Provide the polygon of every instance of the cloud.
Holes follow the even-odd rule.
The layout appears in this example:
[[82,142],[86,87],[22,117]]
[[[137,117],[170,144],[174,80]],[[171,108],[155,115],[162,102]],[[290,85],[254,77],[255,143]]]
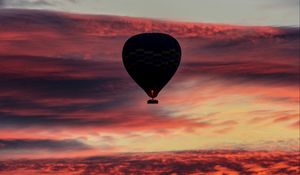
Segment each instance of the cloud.
[[[18,112],[27,111],[24,115],[38,111],[44,112],[53,111],[52,115],[67,112],[74,112],[80,110],[90,110],[92,111],[106,109],[117,106],[125,102],[125,98],[132,93],[123,85],[128,84],[127,87],[130,88],[134,83],[127,83],[129,77],[125,77],[123,73],[115,74],[114,72],[121,69],[121,65],[113,63],[93,62],[88,62],[80,60],[60,59],[41,57],[19,56],[2,56],[0,59],[4,63],[1,67],[0,76],[1,77],[0,96],[2,103],[1,111],[10,110],[18,108]],[[121,93],[126,90],[128,94]]]
[[[13,126],[18,127],[25,125],[29,127],[43,127],[47,126],[56,128],[67,127],[79,128],[86,127],[93,127],[100,130],[111,130],[118,129],[125,130],[132,129],[143,130],[159,128],[194,127],[206,127],[206,124],[191,120],[178,118],[170,118],[167,116],[161,116],[144,112],[135,112],[131,105],[135,104],[135,91],[138,87],[129,78],[125,71],[122,73],[122,65],[114,62],[102,62],[90,60],[59,59],[55,58],[30,56],[1,56],[0,59],[2,61],[0,73],[1,80],[0,93],[1,108],[0,111],[0,125],[4,128]],[[131,98],[131,101],[126,100]]]
[[295,129],[299,130],[300,126],[300,120],[296,121],[291,124],[290,123],[290,127],[293,129]]
[[273,1],[272,3],[268,2],[264,2],[263,5],[264,8],[279,8],[279,6],[283,7],[296,8],[299,6],[299,0],[288,0],[284,1],[278,0]]
[[0,0],[0,8],[4,7],[4,0]]
[[161,21],[147,19],[94,15],[82,15],[58,13],[46,11],[28,10],[1,10],[0,15],[0,19],[3,26],[1,30],[0,54],[7,54],[7,49],[16,55],[30,55],[56,57],[102,60],[107,59],[119,61],[124,42],[131,36],[138,33],[155,31],[167,33],[176,37],[182,46],[184,63],[187,63],[195,61],[212,62],[216,61],[221,62],[241,62],[246,61],[274,63],[297,64],[299,54],[298,49],[299,40],[298,36],[299,32],[298,28],[278,27],[258,27],[236,26],[215,24],[195,23],[184,23]]
[[[88,15],[70,14],[46,11],[34,10],[20,10],[8,9],[6,10],[2,10],[0,16],[4,16],[3,23],[12,26],[16,25],[15,21],[30,20],[33,22],[30,26],[22,26],[27,29],[33,29],[42,24],[47,26],[39,26],[39,27],[49,31],[49,27],[52,23],[52,29],[55,28],[55,19],[60,19],[66,24],[70,24],[68,29],[77,32],[81,32],[81,34],[88,34],[96,36],[114,36],[123,35],[127,36],[138,32],[157,31],[171,34],[174,36],[181,38],[195,38],[210,39],[213,41],[223,41],[225,45],[233,43],[246,42],[253,42],[256,40],[282,38],[293,37],[297,36],[298,30],[292,27],[262,27],[238,26],[222,24],[196,23],[173,22],[148,19],[113,16],[105,15]],[[14,18],[15,15],[22,15],[20,14],[26,15],[19,18]],[[45,21],[39,20],[45,17],[51,20]],[[64,30],[64,28],[59,28],[60,30]]]
[[[119,135],[126,134],[139,135],[134,139],[138,140],[145,137],[145,133],[154,134],[153,138],[160,140],[156,136],[181,133],[190,135],[201,132],[228,135],[241,128],[246,118],[252,123],[267,122],[271,124],[278,122],[283,124],[284,116],[271,113],[277,110],[270,110],[274,104],[280,102],[282,110],[286,108],[292,110],[289,114],[295,114],[296,94],[299,85],[298,62],[298,53],[299,33],[298,28],[238,26],[215,24],[169,22],[145,19],[110,16],[105,16],[69,14],[37,10],[9,10],[5,9],[0,11],[0,20],[2,25],[0,31],[0,135],[6,138],[16,138],[20,136],[38,139],[44,138],[59,139],[71,138],[79,136],[87,137],[92,133],[107,133]],[[144,103],[148,98],[129,76],[123,66],[121,55],[124,42],[132,35],[150,31],[157,31],[172,34],[178,39],[182,47],[183,53],[182,64],[171,82],[164,90],[159,98],[163,102],[156,106],[150,106]],[[265,119],[263,115],[253,114],[253,120],[247,116],[248,107],[260,107],[263,106],[270,118]],[[241,117],[230,120],[221,117],[236,110],[229,107],[241,103]],[[123,138],[115,137],[122,142],[131,144],[129,140]],[[287,119],[288,124],[297,125],[291,120]],[[244,110],[244,102],[247,106]]]
[[299,5],[299,0],[292,0],[280,1],[278,0],[276,1],[282,4],[286,4],[294,7],[295,6]]
[[299,118],[298,114],[290,114],[292,115],[287,115],[278,117],[273,120],[274,123],[282,122],[286,122],[291,120],[295,120]]
[[[177,76],[177,80],[186,81],[200,77],[214,77],[214,81],[225,80],[234,84],[242,82],[252,84],[298,86],[298,67],[293,63],[297,61],[297,50],[293,44],[298,41],[296,35],[298,31],[293,28],[255,27],[247,27],[212,24],[198,24],[169,22],[121,17],[78,15],[30,10],[5,10],[0,12],[0,18],[5,27],[1,31],[3,39],[0,43],[0,62],[0,80],[1,120],[3,126],[19,126],[25,124],[29,126],[73,127],[86,126],[90,125],[97,128],[133,128],[140,129],[142,125],[145,129],[165,127],[169,128],[180,127],[177,122],[183,122],[182,128],[191,126],[208,127],[210,123],[200,123],[191,120],[171,118],[167,115],[148,114],[144,112],[137,112],[131,115],[137,117],[121,116],[111,110],[131,112],[136,111],[129,107],[133,105],[138,101],[145,101],[136,95],[142,92],[129,77],[123,67],[121,60],[122,45],[130,35],[154,29],[158,31],[170,33],[179,38],[183,49],[183,62]],[[265,56],[273,59],[266,59],[256,58],[255,53],[260,53],[259,57]],[[27,21],[31,25],[20,25]],[[260,48],[267,43],[268,47]],[[161,122],[161,126],[154,123]]]
[[283,64],[279,64],[264,62],[195,62],[193,63],[189,63],[183,67],[183,71],[187,74],[198,75],[204,75],[202,74],[213,76],[217,76],[231,80],[235,80],[237,79],[241,81],[248,82],[257,81],[266,84],[270,83],[271,84],[277,83],[278,84],[295,84],[297,87],[299,83],[298,81],[299,77],[298,67],[294,65]]
[[43,6],[51,6],[55,5],[52,3],[55,1],[43,0],[3,0],[5,4],[5,7],[26,7]]
[[[55,6],[62,5],[60,4],[64,1],[59,0],[3,0],[4,4],[5,2],[5,7],[11,7],[15,8],[24,7],[31,7],[48,6]],[[75,3],[78,1],[76,0],[63,0],[67,2],[73,3]]]
[[50,174],[64,174],[69,173],[71,168],[72,173],[93,174],[95,173],[100,174],[157,174],[157,172],[169,174],[226,174],[257,174],[261,173],[266,174],[298,174],[299,170],[297,162],[299,158],[299,152],[279,152],[275,151],[271,152],[261,151],[221,150],[201,151],[192,150],[194,151],[162,152],[164,153],[143,153],[97,156],[81,159],[57,159],[29,160],[14,160],[2,161],[0,167],[3,173],[23,174],[27,172],[34,175],[43,173]]
[[31,151],[41,151],[41,150],[53,152],[51,151],[74,151],[90,149],[90,147],[79,141],[75,140],[50,140],[46,139],[42,140],[19,139],[11,140],[6,140],[0,139],[0,152],[13,151],[26,151],[24,150]]
[[291,151],[291,152],[300,150],[299,149],[299,139],[297,138],[293,139],[289,139],[273,140],[260,140],[254,143],[250,143],[245,140],[244,142],[239,144],[235,143],[232,142],[232,143],[227,142],[211,148],[212,150],[216,149],[216,150],[220,149],[225,150],[238,150],[257,151]]
[[[57,129],[68,128],[68,130],[72,130],[80,132],[82,131],[84,132],[87,128],[91,131],[104,131],[108,132],[121,133],[125,131],[157,131],[163,128],[166,129],[173,129],[190,128],[190,129],[211,127],[212,125],[209,123],[203,122],[199,122],[196,120],[181,118],[171,118],[167,116],[161,116],[152,114],[140,113],[133,113],[133,111],[122,111],[127,115],[120,114],[117,112],[106,111],[90,112],[91,111],[78,112],[74,113],[66,112],[62,114],[51,115],[49,114],[40,115],[36,114],[18,115],[13,113],[5,112],[7,113],[1,112],[0,117],[1,125],[2,129],[9,128],[18,128],[24,126],[31,128],[37,128],[41,129],[45,127],[49,127],[53,129]],[[80,111],[79,109],[76,110]]]
[[213,131],[216,133],[219,134],[224,134],[229,132],[233,130],[235,128],[231,127],[226,127],[224,128]]
[[96,149],[95,148],[80,141],[76,139],[50,139],[40,138],[34,139],[20,138],[15,139],[7,138],[9,139],[0,139],[0,153],[1,155],[0,160],[17,159],[24,158],[28,159],[29,158],[48,158],[50,157],[55,158],[76,157],[80,157],[84,155],[91,155],[98,154],[102,151],[109,151],[108,148],[104,148],[100,147]]

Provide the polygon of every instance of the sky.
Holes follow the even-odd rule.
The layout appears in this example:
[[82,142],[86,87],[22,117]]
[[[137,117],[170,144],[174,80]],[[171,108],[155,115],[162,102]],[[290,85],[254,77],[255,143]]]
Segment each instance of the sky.
[[[147,152],[183,150],[214,150],[219,149],[242,150],[294,151],[299,149],[299,29],[296,16],[292,15],[285,21],[287,10],[293,14],[297,10],[291,5],[297,1],[251,1],[248,9],[225,14],[207,11],[202,15],[187,4],[183,5],[178,0],[173,2],[174,8],[191,8],[191,13],[181,13],[169,19],[169,12],[163,13],[163,8],[156,13],[148,11],[139,11],[142,4],[130,1],[125,5],[116,5],[117,1],[97,1],[100,8],[107,7],[102,11],[95,5],[96,1],[66,1],[28,1],[0,1],[0,62],[0,159],[19,158],[51,158],[89,156],[126,152]],[[170,34],[178,40],[182,48],[182,62],[176,74],[160,94],[158,105],[146,105],[148,98],[129,76],[123,66],[121,54],[124,43],[130,36],[143,32],[161,32]],[[247,4],[232,0],[225,4],[218,4],[226,9],[239,7],[243,10]],[[202,8],[215,9],[206,1],[194,1]],[[263,13],[259,7],[263,7],[264,2],[269,5]],[[263,19],[258,17],[263,14],[275,14]],[[250,16],[249,20],[240,21],[243,15]],[[159,2],[153,1],[151,6],[158,6]],[[277,3],[282,3],[281,9],[277,9]],[[203,15],[203,19],[196,18]]]
[[124,16],[141,17],[165,19],[185,21],[196,22],[228,23],[242,25],[261,25],[284,26],[299,26],[299,0],[228,0],[224,1],[214,0],[151,0],[152,1],[144,0],[1,0],[4,7],[9,8],[49,9],[70,12],[93,14],[107,14]]

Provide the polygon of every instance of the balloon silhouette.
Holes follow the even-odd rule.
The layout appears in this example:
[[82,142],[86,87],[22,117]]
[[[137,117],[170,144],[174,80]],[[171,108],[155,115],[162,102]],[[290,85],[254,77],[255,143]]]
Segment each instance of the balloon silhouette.
[[147,94],[152,99],[148,100],[148,104],[157,104],[159,101],[153,98],[157,97],[162,88],[165,86],[175,73],[180,63],[181,57],[181,49],[179,44],[176,39],[169,35],[161,33],[144,33],[133,36],[127,40],[123,48],[122,56],[123,58],[123,63],[127,71],[132,78]]

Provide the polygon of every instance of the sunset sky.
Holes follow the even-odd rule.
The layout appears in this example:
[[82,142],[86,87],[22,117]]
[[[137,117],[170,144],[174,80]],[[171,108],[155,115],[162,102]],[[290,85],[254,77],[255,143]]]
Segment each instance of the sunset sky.
[[67,12],[71,12],[91,14],[105,14],[126,16],[156,18],[195,22],[206,22],[238,24],[253,25],[292,26],[299,26],[299,0],[227,0],[225,1],[213,0],[153,0],[149,1],[145,0],[1,0],[4,7],[9,8],[43,9],[52,10],[57,10]]
[[[299,15],[299,0],[229,0],[225,3],[214,0],[189,0],[185,1],[173,0],[154,0],[150,1],[132,0],[0,0],[0,159],[15,158],[50,158],[90,156],[123,152],[149,152],[183,150],[210,150],[221,149],[242,150],[299,151]],[[148,97],[129,76],[123,66],[121,55],[123,45],[130,36],[143,32],[160,32],[167,33],[175,37],[181,45],[183,55],[181,64],[176,74],[166,87],[160,92],[158,105],[146,105]]]

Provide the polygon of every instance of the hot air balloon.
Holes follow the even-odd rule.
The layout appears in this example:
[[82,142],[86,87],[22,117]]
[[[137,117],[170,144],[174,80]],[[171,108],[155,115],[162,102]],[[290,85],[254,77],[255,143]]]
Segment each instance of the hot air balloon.
[[132,78],[146,93],[151,98],[148,102],[148,104],[157,104],[159,101],[153,98],[157,97],[162,88],[166,85],[175,73],[180,63],[181,57],[181,48],[179,44],[176,39],[171,36],[167,34],[159,33],[143,33],[133,36],[127,40],[123,48],[122,56],[123,58],[123,63],[127,71]]

